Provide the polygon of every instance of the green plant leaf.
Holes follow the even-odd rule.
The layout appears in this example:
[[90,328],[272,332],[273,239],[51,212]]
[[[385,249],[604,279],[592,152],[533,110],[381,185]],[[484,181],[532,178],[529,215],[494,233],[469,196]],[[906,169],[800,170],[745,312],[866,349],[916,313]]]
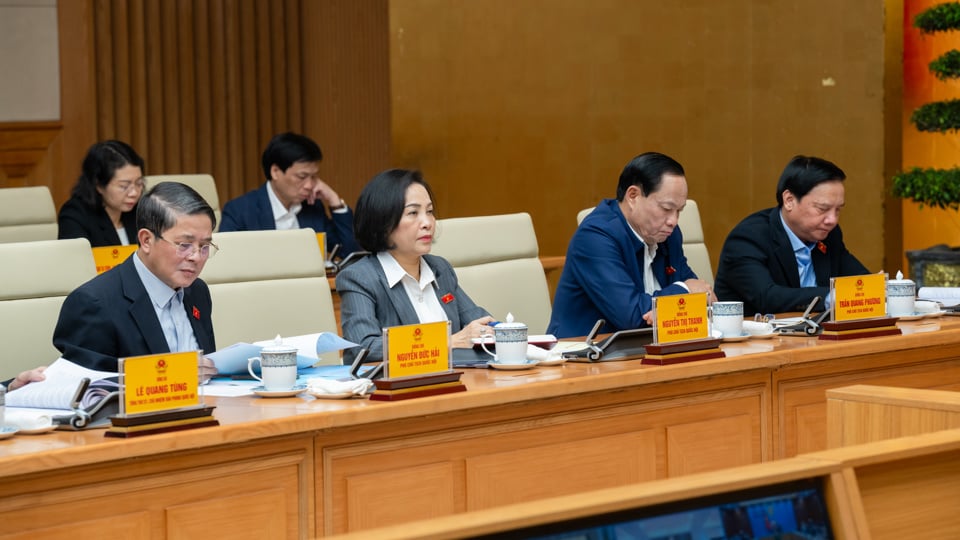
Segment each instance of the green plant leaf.
[[947,31],[960,29],[960,3],[956,2],[938,4],[918,14],[914,19],[913,26],[921,30],[922,34],[929,34],[942,31]]
[[933,61],[929,65],[929,70],[943,82],[949,79],[960,78],[960,50],[953,49],[945,53]]
[[893,195],[900,198],[913,200],[921,205],[955,210],[960,209],[960,168],[947,169],[920,168],[916,167],[908,171],[899,173],[893,177]]
[[946,132],[960,130],[960,99],[953,99],[953,100],[933,102],[923,105],[915,110],[911,116],[911,122],[915,125],[918,130],[926,132]]

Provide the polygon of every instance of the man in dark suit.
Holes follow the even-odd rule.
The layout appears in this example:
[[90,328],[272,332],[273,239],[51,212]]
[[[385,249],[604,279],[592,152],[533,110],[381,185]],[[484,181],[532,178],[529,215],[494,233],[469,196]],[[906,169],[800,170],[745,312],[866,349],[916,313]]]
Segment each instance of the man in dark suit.
[[587,335],[599,318],[606,321],[600,332],[639,328],[648,325],[654,296],[706,292],[714,299],[710,285],[698,278],[688,265],[682,249],[682,234],[676,223],[687,199],[687,188],[684,170],[678,162],[663,154],[651,152],[635,157],[620,174],[616,200],[605,199],[583,220],[569,243],[563,271],[556,292],[548,332],[560,338]]
[[[317,176],[322,155],[319,146],[311,139],[302,135],[288,132],[274,136],[262,154],[262,165],[266,181],[261,187],[228,202],[223,209],[220,232],[259,230],[310,228],[318,233],[325,232],[327,251],[340,244],[339,253],[345,255],[359,250],[353,231],[353,214],[340,196]],[[331,210],[329,217],[323,203]]]
[[[118,371],[118,357],[200,350],[211,353],[216,349],[211,317],[212,303],[208,288],[198,277],[207,259],[216,252],[216,246],[211,242],[215,221],[214,212],[207,202],[190,187],[175,182],[163,182],[151,189],[140,201],[137,211],[139,249],[123,263],[78,287],[64,300],[52,341],[64,358],[92,369],[107,371]],[[203,359],[202,374],[211,375],[215,370],[211,361]]]
[[758,211],[744,219],[730,232],[722,248],[715,286],[718,297],[722,300],[744,302],[744,315],[803,311],[816,296],[820,298],[814,309],[820,312],[829,308],[829,278],[834,277],[866,274],[870,272],[846,249],[838,222],[840,212],[844,205],[844,172],[833,163],[816,157],[796,156],[788,164],[779,179],[776,196],[778,207]]

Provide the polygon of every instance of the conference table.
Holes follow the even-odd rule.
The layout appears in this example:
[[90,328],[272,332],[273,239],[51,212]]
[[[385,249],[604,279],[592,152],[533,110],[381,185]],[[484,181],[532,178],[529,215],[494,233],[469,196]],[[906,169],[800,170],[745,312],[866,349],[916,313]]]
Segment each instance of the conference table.
[[826,448],[826,389],[858,384],[944,389],[960,389],[960,321],[952,316],[897,323],[904,334],[836,342],[803,337],[777,337],[722,344],[726,358],[653,367],[634,360],[599,363],[574,363],[516,371],[464,369],[466,392],[394,402],[317,399],[308,395],[273,400],[254,396],[206,398],[221,426],[126,439],[105,439],[102,430],[23,435],[0,441],[0,538],[121,535],[125,538],[220,537],[292,538],[321,536],[555,496],[778,459]]

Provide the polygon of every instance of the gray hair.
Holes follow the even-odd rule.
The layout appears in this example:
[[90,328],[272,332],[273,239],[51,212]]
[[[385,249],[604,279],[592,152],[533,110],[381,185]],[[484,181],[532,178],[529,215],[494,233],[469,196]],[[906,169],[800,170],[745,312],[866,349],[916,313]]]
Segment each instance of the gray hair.
[[146,229],[158,235],[175,226],[179,216],[204,214],[210,218],[213,228],[216,228],[216,219],[213,209],[195,190],[188,186],[177,182],[161,182],[149,190],[137,204],[136,225],[138,229]]

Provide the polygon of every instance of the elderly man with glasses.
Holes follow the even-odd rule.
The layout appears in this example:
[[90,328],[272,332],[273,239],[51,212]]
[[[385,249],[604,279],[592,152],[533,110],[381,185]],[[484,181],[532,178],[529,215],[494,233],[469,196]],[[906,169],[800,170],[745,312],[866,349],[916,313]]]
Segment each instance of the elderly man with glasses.
[[[211,317],[212,303],[207,285],[198,277],[208,259],[218,250],[211,240],[216,221],[213,209],[196,191],[180,183],[164,182],[151,189],[139,202],[136,219],[139,250],[123,263],[89,281],[72,292],[64,301],[52,341],[64,358],[92,369],[117,372],[118,358],[141,355],[200,350],[211,353],[216,349]],[[216,373],[212,362],[204,358],[201,373],[207,377]]]

